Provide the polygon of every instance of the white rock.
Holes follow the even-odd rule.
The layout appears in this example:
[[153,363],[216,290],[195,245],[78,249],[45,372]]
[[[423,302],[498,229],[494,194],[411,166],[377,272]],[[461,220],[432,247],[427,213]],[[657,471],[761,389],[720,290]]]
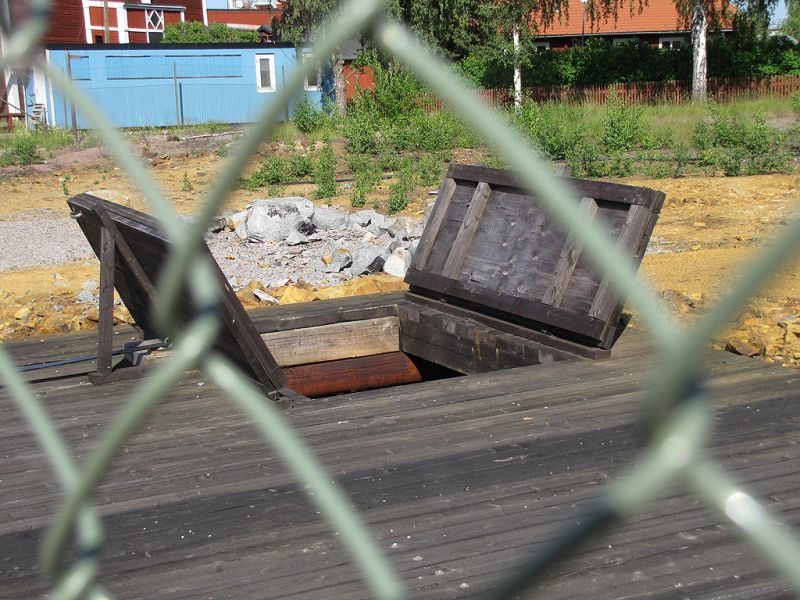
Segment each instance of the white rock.
[[97,304],[99,301],[98,297],[93,294],[87,290],[83,290],[77,294],[76,299],[77,303]]
[[405,277],[409,265],[411,260],[411,255],[409,251],[401,247],[394,250],[390,256],[386,260],[383,266],[383,271],[391,275],[401,278]]
[[247,211],[241,211],[233,214],[228,217],[228,225],[231,229],[235,231],[245,224],[247,216]]
[[348,214],[336,209],[324,207],[320,207],[315,210],[312,221],[318,230],[346,229],[350,223]]
[[277,304],[280,302],[276,298],[267,293],[262,290],[256,288],[252,290],[255,297],[261,301],[267,302],[273,304]]
[[285,240],[288,246],[292,246],[302,244],[306,244],[310,241],[309,237],[302,233],[296,230],[292,230],[288,235]]
[[383,248],[364,246],[355,251],[352,258],[353,263],[351,269],[352,276],[356,277],[360,275],[374,273],[380,270],[383,266],[387,256]]
[[327,273],[338,273],[351,265],[352,265],[353,259],[351,253],[335,252],[332,255],[331,263],[329,265],[325,265],[323,271]]
[[257,200],[248,207],[247,214],[246,227],[248,241],[259,242],[285,240],[293,230],[306,234],[314,233],[315,229],[312,220],[314,213],[314,206],[309,200],[299,197]]
[[363,210],[349,214],[349,219],[350,223],[362,227],[368,227],[373,221],[381,224],[385,221],[385,217],[373,210]]

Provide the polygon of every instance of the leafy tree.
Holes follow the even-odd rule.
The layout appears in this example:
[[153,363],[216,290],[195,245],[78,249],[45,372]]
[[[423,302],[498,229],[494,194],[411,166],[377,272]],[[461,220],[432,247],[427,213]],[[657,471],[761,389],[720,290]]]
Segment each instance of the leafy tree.
[[162,43],[170,44],[177,43],[246,43],[259,41],[258,34],[254,31],[248,31],[233,29],[222,23],[213,23],[207,26],[197,21],[186,21],[165,27]]
[[790,36],[796,40],[800,40],[800,0],[787,0],[787,16],[781,26],[781,32],[786,35]]
[[726,21],[734,23],[734,28],[744,28],[763,38],[767,31],[770,17],[776,7],[778,0],[749,0],[745,3],[738,3],[743,6],[736,16],[732,14],[731,4],[726,0],[674,0],[679,15],[691,23],[691,36],[693,55],[692,80],[692,97],[695,102],[704,102],[707,98],[708,59],[708,27],[718,28]]
[[[315,36],[322,34],[322,27],[326,21],[339,7],[340,2],[336,0],[284,0],[282,18],[273,20],[273,28],[278,40],[295,44],[298,62],[302,57],[300,48],[303,44],[313,40]],[[332,57],[333,73],[334,95],[336,109],[338,116],[344,116],[346,109],[346,102],[344,78],[344,63],[341,50],[337,49]]]
[[394,17],[408,25],[413,32],[432,46],[439,49],[443,55],[451,59],[458,60],[467,56],[480,41],[480,28],[478,18],[486,16],[480,13],[482,2],[478,0],[390,0],[388,10]]

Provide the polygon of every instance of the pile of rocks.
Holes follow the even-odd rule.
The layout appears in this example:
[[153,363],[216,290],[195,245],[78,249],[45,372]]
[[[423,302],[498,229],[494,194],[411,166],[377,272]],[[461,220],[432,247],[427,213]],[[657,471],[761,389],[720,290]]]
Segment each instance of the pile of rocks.
[[316,207],[310,200],[300,197],[257,199],[242,211],[228,214],[218,219],[211,228],[207,240],[212,253],[235,288],[254,280],[264,281],[265,287],[280,286],[291,280],[303,280],[314,285],[330,285],[363,275],[382,271],[397,277],[404,277],[423,229],[423,222],[404,217],[387,217],[370,209],[349,213],[334,208]]

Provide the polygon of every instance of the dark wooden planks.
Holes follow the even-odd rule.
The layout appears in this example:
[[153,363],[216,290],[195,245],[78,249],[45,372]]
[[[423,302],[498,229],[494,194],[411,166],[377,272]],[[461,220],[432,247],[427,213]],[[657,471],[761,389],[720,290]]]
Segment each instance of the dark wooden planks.
[[[422,253],[412,264],[406,277],[414,292],[475,309],[502,312],[501,317],[519,322],[526,321],[529,327],[557,332],[562,337],[604,348],[610,347],[616,336],[623,304],[610,290],[569,232],[562,231],[549,216],[538,201],[522,188],[512,173],[468,165],[451,165],[443,188],[421,242]],[[580,197],[584,214],[602,224],[637,267],[663,202],[663,193],[644,188],[566,178],[565,183]]]
[[[571,234],[567,238],[558,260],[552,281],[545,290],[542,299],[542,303],[556,306],[560,304],[582,251],[582,244]],[[591,198],[583,198],[580,207],[582,216],[587,220],[591,221],[597,211],[597,203]]]
[[477,230],[491,192],[489,185],[484,182],[479,182],[471,199],[466,213],[456,236],[456,242],[451,248],[442,270],[443,276],[454,278],[458,276],[463,262]]
[[[71,198],[68,202],[78,222],[98,256],[102,256],[99,240],[104,230],[110,230],[118,251],[114,281],[120,296],[139,326],[145,331],[145,337],[155,337],[156,327],[152,320],[152,308],[157,300],[152,282],[157,280],[170,248],[170,243],[156,221],[147,215],[85,194]],[[222,290],[219,315],[224,327],[215,345],[263,385],[266,391],[273,394],[285,386],[286,378],[275,362],[237,298],[229,283],[213,259],[204,244],[201,249],[211,261]],[[184,299],[178,310],[178,318],[181,323],[188,323],[194,310],[186,291],[183,295]]]
[[422,269],[426,263],[436,237],[456,188],[456,182],[448,176],[439,192],[433,211],[413,257],[413,262],[418,268]]
[[[576,520],[578,511],[637,456],[636,430],[632,424],[648,358],[625,347],[639,348],[643,334],[629,331],[618,346],[626,361],[571,361],[544,368],[535,367],[297,403],[286,415],[349,494],[413,597],[464,598],[486,593],[530,551]],[[338,541],[272,452],[243,417],[196,374],[185,378],[148,426],[128,444],[99,494],[109,539],[103,550],[103,582],[118,597],[369,598],[369,592]],[[716,515],[676,489],[604,539],[596,539],[541,586],[540,594],[551,598],[671,597],[676,589],[692,597],[739,594],[745,597],[770,597],[785,587]],[[796,373],[728,355],[712,354],[708,387],[717,406],[711,452],[786,520],[800,521],[800,451],[796,446]],[[36,544],[61,493],[50,482],[48,467],[12,409],[0,429],[0,547],[14,549],[0,555],[0,584],[9,597],[38,597],[47,591],[35,567]],[[91,449],[122,401],[123,384],[94,388],[81,385],[37,384],[36,388],[74,451],[81,457]],[[8,401],[0,391],[0,407]]]

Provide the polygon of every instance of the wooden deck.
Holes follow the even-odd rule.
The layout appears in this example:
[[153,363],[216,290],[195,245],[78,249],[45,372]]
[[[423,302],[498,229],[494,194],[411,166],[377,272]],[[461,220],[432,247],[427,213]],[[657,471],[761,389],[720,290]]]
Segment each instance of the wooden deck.
[[[638,442],[633,421],[650,361],[646,336],[629,329],[606,361],[577,360],[308,401],[287,409],[287,417],[351,497],[414,598],[465,598],[481,596],[526,554],[574,520],[582,507],[635,458]],[[130,441],[96,496],[107,530],[101,581],[119,598],[368,598],[368,591],[336,537],[309,504],[303,492],[244,417],[198,373],[187,374],[150,422]],[[676,486],[672,495],[655,503],[604,539],[595,540],[552,575],[539,592],[546,598],[709,598],[790,597],[784,586],[751,548],[737,540],[730,526]],[[800,527],[800,373],[728,354],[709,353],[708,383],[716,406],[713,454],[784,521]],[[0,598],[39,598],[48,588],[34,567],[38,541],[61,494],[43,456],[5,391],[0,389]],[[78,458],[82,461],[121,405],[132,383],[88,386],[85,376],[93,362],[32,372],[35,388]],[[21,364],[95,352],[94,336],[86,334],[8,345]],[[263,312],[255,320],[264,325],[279,311],[301,310],[289,308]],[[115,347],[131,336],[123,330]]]

